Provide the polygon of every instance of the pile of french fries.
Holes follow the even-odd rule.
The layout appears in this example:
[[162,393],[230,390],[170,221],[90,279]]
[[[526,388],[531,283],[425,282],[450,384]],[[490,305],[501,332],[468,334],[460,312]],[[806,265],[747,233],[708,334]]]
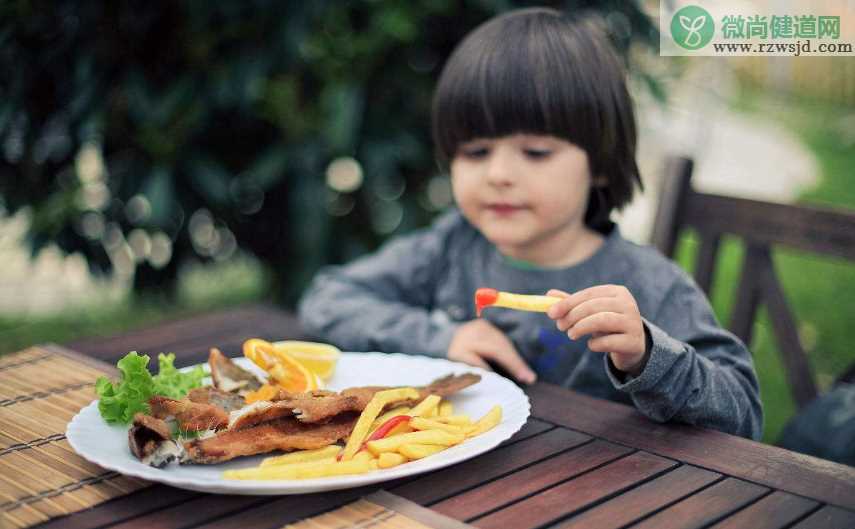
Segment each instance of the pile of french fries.
[[[249,480],[287,480],[316,478],[367,473],[379,469],[385,469],[430,456],[490,430],[502,421],[501,406],[495,406],[476,422],[466,415],[455,415],[452,403],[435,395],[430,395],[413,407],[398,407],[382,413],[388,403],[418,399],[418,392],[412,388],[398,388],[378,392],[362,412],[345,446],[334,445],[312,450],[302,450],[264,459],[258,467],[225,471],[222,476],[226,479]],[[389,420],[401,416],[410,418],[393,420],[394,427],[387,431],[382,430]],[[374,435],[380,428],[380,435]]]

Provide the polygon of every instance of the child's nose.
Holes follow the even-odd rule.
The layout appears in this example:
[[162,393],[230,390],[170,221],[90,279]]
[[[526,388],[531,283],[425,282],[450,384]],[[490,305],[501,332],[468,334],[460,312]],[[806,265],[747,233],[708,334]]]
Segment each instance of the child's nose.
[[489,159],[486,169],[486,174],[487,182],[491,185],[502,187],[513,185],[514,179],[513,163],[501,151],[497,150]]

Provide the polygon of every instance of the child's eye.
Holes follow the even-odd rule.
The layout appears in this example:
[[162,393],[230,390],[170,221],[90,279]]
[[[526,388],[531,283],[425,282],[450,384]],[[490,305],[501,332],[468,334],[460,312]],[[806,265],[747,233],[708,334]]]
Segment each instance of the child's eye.
[[486,157],[489,153],[489,149],[485,147],[471,147],[467,148],[465,147],[460,149],[460,152],[464,157],[472,159],[480,159]]
[[548,158],[552,153],[552,151],[548,149],[537,149],[527,148],[523,150],[526,157],[537,160],[542,159]]

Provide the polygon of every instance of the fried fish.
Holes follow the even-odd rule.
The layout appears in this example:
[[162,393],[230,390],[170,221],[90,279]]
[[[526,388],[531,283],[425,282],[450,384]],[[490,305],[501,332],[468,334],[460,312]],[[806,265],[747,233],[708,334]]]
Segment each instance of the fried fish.
[[163,420],[174,418],[180,429],[187,431],[199,431],[211,429],[216,430],[226,428],[229,421],[229,415],[224,409],[212,404],[194,402],[188,399],[177,400],[161,396],[153,396],[148,401],[152,417]]
[[206,404],[210,404],[222,409],[227,412],[235,411],[244,407],[246,403],[244,398],[236,394],[223,391],[210,386],[192,389],[186,396],[192,402]]
[[211,464],[223,462],[237,457],[261,454],[277,450],[289,451],[293,450],[323,448],[349,436],[358,418],[357,413],[342,413],[323,424],[305,424],[292,417],[281,418],[241,430],[228,430],[206,439],[199,439],[183,444],[186,451],[186,461],[201,464]]
[[212,380],[214,387],[222,391],[236,393],[241,396],[245,396],[247,393],[258,390],[262,386],[262,382],[251,372],[240,367],[216,348],[211,348],[208,361]]

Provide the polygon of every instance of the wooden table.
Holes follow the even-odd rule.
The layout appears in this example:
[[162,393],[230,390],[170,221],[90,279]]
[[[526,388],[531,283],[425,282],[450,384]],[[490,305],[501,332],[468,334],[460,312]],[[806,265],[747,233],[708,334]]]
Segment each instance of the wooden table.
[[[417,477],[356,489],[308,495],[271,497],[211,495],[156,485],[67,517],[55,519],[41,526],[53,528],[136,527],[274,528],[331,509],[381,489],[458,520],[483,528],[588,527],[645,527],[855,528],[855,469],[713,431],[672,424],[658,424],[645,419],[631,407],[592,398],[552,385],[539,383],[527,389],[532,405],[532,418],[516,436],[493,451],[453,467]],[[209,346],[217,346],[234,357],[244,339],[255,336],[271,339],[302,338],[293,316],[269,306],[252,306],[165,324],[111,338],[79,340],[66,346],[89,355],[113,363],[131,349],[146,353],[175,352],[181,365],[205,361]]]

